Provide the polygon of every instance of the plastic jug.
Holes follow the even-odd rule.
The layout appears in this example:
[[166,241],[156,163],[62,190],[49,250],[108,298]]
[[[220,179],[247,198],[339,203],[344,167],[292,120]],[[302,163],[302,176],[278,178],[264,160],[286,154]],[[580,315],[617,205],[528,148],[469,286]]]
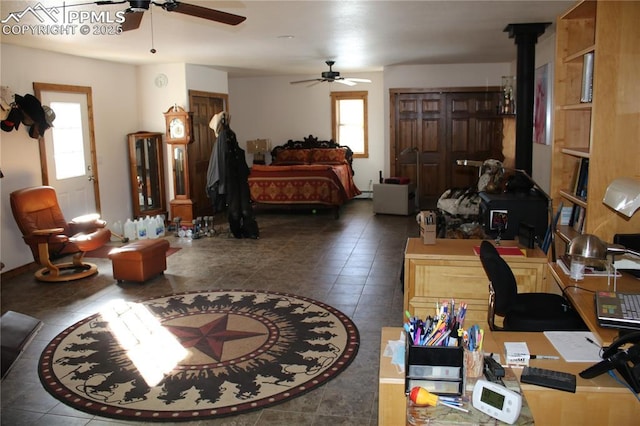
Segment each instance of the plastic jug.
[[131,241],[132,241],[138,238],[137,237],[136,225],[131,219],[127,219],[125,222],[124,227],[124,234],[125,238],[127,238]]

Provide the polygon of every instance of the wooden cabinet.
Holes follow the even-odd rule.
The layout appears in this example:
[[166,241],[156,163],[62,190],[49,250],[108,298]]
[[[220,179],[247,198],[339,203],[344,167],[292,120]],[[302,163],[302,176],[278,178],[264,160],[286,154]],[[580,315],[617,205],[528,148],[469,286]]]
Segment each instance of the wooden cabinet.
[[[570,226],[559,225],[556,233],[559,253],[564,252],[567,243],[580,232],[593,234],[610,243],[614,234],[638,232],[640,228],[640,214],[628,220],[601,203],[609,182],[619,177],[640,177],[640,171],[640,50],[637,42],[640,38],[640,2],[610,1],[581,1],[558,18],[557,24],[554,96],[554,135],[551,182],[551,194],[556,210],[560,202],[565,206],[575,206],[584,210],[584,221],[582,229],[577,230]],[[576,195],[574,182],[578,164],[585,159],[589,160],[586,197]],[[593,55],[592,96],[583,97],[583,89],[586,55]]]
[[[404,280],[404,310],[413,315],[423,318],[434,313],[436,303],[454,298],[457,302],[468,303],[467,320],[470,324],[486,322],[488,307],[488,279],[478,256],[474,252],[474,247],[479,246],[482,240],[454,239],[437,239],[435,245],[425,245],[420,238],[409,238],[405,249]],[[523,249],[527,256],[504,256],[518,281],[518,292],[546,292],[546,279],[547,257],[540,249]],[[501,241],[503,246],[517,246],[516,241]]]
[[166,208],[164,178],[164,167],[162,133],[142,132],[128,134],[131,193],[134,218],[157,215],[162,214],[166,216]]

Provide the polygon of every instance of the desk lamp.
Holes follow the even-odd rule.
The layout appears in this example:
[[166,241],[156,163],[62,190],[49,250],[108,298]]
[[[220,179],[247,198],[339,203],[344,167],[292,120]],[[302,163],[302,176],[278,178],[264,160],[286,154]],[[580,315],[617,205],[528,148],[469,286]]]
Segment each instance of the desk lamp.
[[[574,257],[583,257],[585,260],[585,264],[596,266],[600,266],[606,262],[607,255],[613,256],[623,254],[630,254],[640,257],[640,252],[623,247],[619,245],[608,245],[595,235],[589,234],[582,234],[572,239],[569,245],[568,252],[569,256]],[[614,287],[616,283],[615,279],[617,275],[614,267]]]
[[640,180],[627,177],[623,177],[614,180],[607,188],[604,196],[603,203],[620,213],[630,218],[640,206]]

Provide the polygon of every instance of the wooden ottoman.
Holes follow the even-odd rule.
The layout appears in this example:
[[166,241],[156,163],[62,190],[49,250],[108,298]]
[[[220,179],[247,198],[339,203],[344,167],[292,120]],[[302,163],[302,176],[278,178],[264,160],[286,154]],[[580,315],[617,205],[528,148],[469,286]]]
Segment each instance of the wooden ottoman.
[[170,245],[168,241],[164,239],[147,239],[145,240],[138,240],[119,248],[112,249],[109,253],[108,257],[112,260],[114,278],[119,282],[126,281],[130,281],[143,282],[155,275],[163,273],[166,268],[166,254]]

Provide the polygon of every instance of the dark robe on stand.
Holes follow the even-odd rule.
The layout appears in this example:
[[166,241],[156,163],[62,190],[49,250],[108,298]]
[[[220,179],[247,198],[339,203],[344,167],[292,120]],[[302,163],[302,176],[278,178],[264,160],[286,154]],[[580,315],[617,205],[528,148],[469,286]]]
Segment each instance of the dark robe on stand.
[[207,193],[213,204],[215,212],[226,210],[231,233],[237,238],[250,238],[257,239],[259,235],[259,229],[253,213],[248,182],[249,169],[246,163],[244,150],[239,147],[235,133],[229,126],[225,113],[220,113],[222,117],[215,116],[211,126],[217,134],[217,141],[212,153],[208,169],[207,180]]

